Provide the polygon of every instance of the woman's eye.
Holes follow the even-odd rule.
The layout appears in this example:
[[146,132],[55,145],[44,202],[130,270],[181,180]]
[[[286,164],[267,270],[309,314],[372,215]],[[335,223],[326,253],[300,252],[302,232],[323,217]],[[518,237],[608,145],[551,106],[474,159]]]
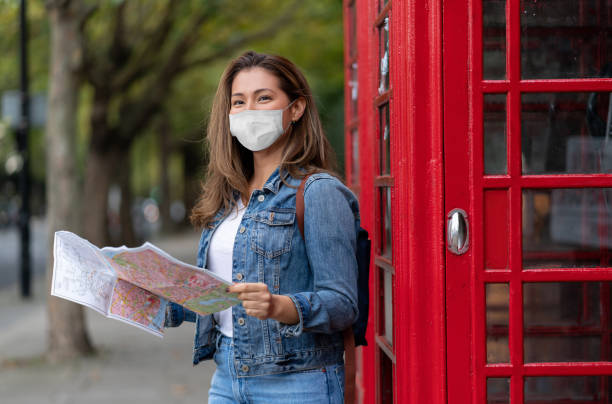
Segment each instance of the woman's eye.
[[241,100],[236,100],[232,102],[232,106],[235,106],[240,105],[244,102]]
[[258,101],[266,101],[271,99],[271,97],[267,95],[263,95],[259,97]]

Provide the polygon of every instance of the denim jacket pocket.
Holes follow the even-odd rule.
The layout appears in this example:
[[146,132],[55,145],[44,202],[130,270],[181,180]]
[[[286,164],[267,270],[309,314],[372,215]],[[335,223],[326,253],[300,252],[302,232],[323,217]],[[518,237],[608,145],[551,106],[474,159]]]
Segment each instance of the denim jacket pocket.
[[254,223],[253,230],[251,237],[251,247],[253,251],[267,258],[275,258],[290,251],[294,227],[295,217],[295,209],[291,208],[286,208],[270,207],[254,214],[253,219]]

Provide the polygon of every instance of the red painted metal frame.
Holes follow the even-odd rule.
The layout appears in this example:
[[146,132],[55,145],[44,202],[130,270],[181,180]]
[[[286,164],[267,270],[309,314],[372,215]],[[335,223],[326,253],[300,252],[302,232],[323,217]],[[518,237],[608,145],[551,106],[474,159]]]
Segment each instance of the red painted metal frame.
[[[374,174],[376,162],[372,157],[372,150],[376,150],[375,123],[371,107],[371,89],[375,81],[375,76],[370,68],[371,64],[370,50],[372,47],[370,29],[373,19],[374,6],[370,0],[344,0],[345,39],[349,35],[348,8],[352,3],[356,9],[356,36],[358,72],[358,89],[359,93],[357,102],[359,147],[359,178],[346,177],[354,184],[358,184],[361,216],[361,223],[372,235],[376,227],[374,199],[376,195],[374,187]],[[375,357],[375,328],[376,304],[375,273],[370,270],[370,302],[369,323],[366,335],[369,345],[365,347],[357,348],[357,378],[356,382],[358,403],[375,403],[377,384],[376,372],[378,368]],[[350,114],[350,94],[345,90],[345,122],[350,122],[354,117]],[[351,155],[346,161],[346,168],[352,167],[352,145],[347,140],[345,144],[346,156]],[[345,53],[345,66],[347,66],[351,56],[346,48]],[[345,69],[345,87],[348,91],[347,81],[350,77],[348,69]],[[372,256],[371,268],[375,259]]]
[[[392,208],[394,288],[393,296],[394,316],[393,352],[375,332],[379,322],[377,305],[379,292],[377,271],[372,269],[370,323],[367,334],[369,345],[361,350],[361,378],[357,383],[363,403],[375,403],[381,387],[377,374],[380,367],[379,349],[386,349],[395,359],[393,382],[395,403],[446,403],[446,371],[444,283],[444,241],[442,130],[442,12],[440,3],[434,0],[394,1],[391,9],[390,40],[390,75],[391,164],[392,182],[376,178],[378,166],[377,110],[374,103],[382,100],[378,95],[378,36],[375,28],[378,11],[375,0],[354,0],[357,8],[359,98],[358,102],[360,159],[359,180],[362,223],[374,236],[373,245],[378,245],[379,214],[377,209],[378,187],[392,185]],[[345,13],[350,2],[345,1]],[[350,148],[347,141],[346,148],[348,156]]]
[[[467,33],[471,17],[468,12],[475,1],[464,2],[443,0],[443,30],[444,138],[444,184],[445,190],[444,211],[449,212],[455,208],[460,208],[467,212],[471,241],[478,237],[478,226],[473,198],[472,165],[467,163],[472,160],[471,145],[468,141],[472,123],[469,119],[471,113],[469,97],[472,87],[467,62],[470,37]],[[476,390],[473,384],[473,376],[476,363],[483,358],[473,354],[472,337],[477,334],[474,329],[472,307],[472,298],[484,300],[484,293],[475,288],[472,273],[474,258],[482,253],[480,243],[473,243],[464,255],[454,255],[446,250],[446,330],[447,388],[448,404],[483,403],[481,392]]]
[[[520,80],[520,0],[507,0],[506,13],[506,69],[508,79],[498,81],[482,80],[482,15],[481,0],[469,0],[467,4],[443,0],[444,28],[444,105],[445,197],[446,211],[460,206],[468,213],[472,245],[466,254],[457,257],[447,251],[446,264],[448,403],[486,403],[486,377],[511,377],[510,391],[512,403],[524,402],[524,378],[531,376],[612,375],[612,362],[523,363],[523,335],[532,331],[523,327],[523,286],[524,282],[607,281],[612,279],[612,268],[582,268],[522,269],[523,258],[521,228],[522,190],[530,188],[567,188],[612,187],[612,176],[604,174],[584,175],[523,175],[521,171],[521,94],[527,92],[549,92],[612,91],[612,79]],[[510,257],[509,270],[484,270],[483,236],[484,190],[508,189]],[[508,175],[485,176],[483,164],[483,93],[507,93],[507,149]],[[486,364],[485,284],[491,282],[509,283],[509,340],[510,362],[505,364]],[[609,345],[608,306],[604,305],[606,319],[596,331],[606,334],[601,343]],[[609,302],[609,291],[607,287],[602,293]]]
[[[358,62],[358,92],[364,92],[363,78],[364,54],[367,58],[367,48],[364,44],[366,37],[363,20],[368,14],[363,11],[364,0],[344,0],[344,36],[346,45],[344,49],[345,94],[345,162],[346,182],[360,199],[361,215],[361,225],[372,232],[373,227],[372,223],[371,210],[367,202],[371,193],[368,188],[362,193],[361,188],[369,179],[363,174],[371,171],[369,159],[365,159],[367,148],[365,130],[368,124],[367,115],[363,115],[363,95],[358,94],[357,111],[353,111],[351,96],[351,90],[348,82],[351,78],[350,63]],[[367,381],[373,380],[375,367],[373,359],[361,348],[356,348],[356,398],[358,403],[372,402],[374,395],[374,386],[369,386]],[[352,170],[353,164],[353,141],[351,132],[355,127],[358,131],[359,155],[360,170],[357,177]],[[372,342],[374,338],[371,323],[367,332],[367,340]],[[352,44],[349,38],[352,28],[355,29],[356,36]],[[355,7],[355,21],[351,21],[350,7]],[[374,317],[374,308],[370,305],[369,319]],[[352,56],[350,45],[358,47]],[[367,117],[359,120],[360,116]]]
[[[374,215],[375,231],[373,232],[374,280],[373,284],[375,313],[373,326],[375,338],[372,348],[375,366],[375,397],[373,402],[382,404],[384,383],[383,379],[383,355],[391,361],[393,378],[392,383],[394,387],[393,396],[397,393],[397,373],[396,358],[394,348],[384,335],[384,303],[381,304],[384,288],[380,281],[381,276],[388,269],[395,275],[395,269],[393,266],[394,256],[389,259],[381,256],[382,252],[381,246],[386,244],[385,235],[381,230],[384,218],[381,214],[380,193],[382,187],[391,187],[391,215],[395,215],[393,164],[396,156],[391,157],[390,175],[380,176],[381,168],[384,163],[381,158],[382,147],[380,125],[380,108],[383,104],[388,103],[390,118],[390,144],[393,145],[395,138],[395,131],[393,123],[395,118],[394,103],[391,96],[394,84],[393,75],[393,55],[389,54],[390,66],[389,88],[384,94],[379,94],[380,42],[380,30],[385,18],[389,17],[391,21],[389,25],[389,41],[391,47],[394,41],[392,6],[391,1],[379,11],[377,3],[381,0],[374,1],[374,11],[370,16],[372,20],[368,34],[370,47],[369,51],[370,61],[366,69],[372,80],[373,87],[369,87],[367,103],[371,103],[371,114],[373,118],[373,129],[370,135],[374,144],[373,153],[374,171],[372,171],[374,187]],[[395,304],[396,288],[395,277],[392,276],[392,300]],[[395,236],[396,222],[392,216],[392,243],[396,244]],[[398,312],[393,304],[393,324],[397,324],[395,318]],[[393,401],[397,402],[398,398],[394,396]]]
[[392,123],[393,145],[392,171],[395,177],[395,200],[393,206],[395,284],[395,313],[396,391],[395,398],[397,403],[446,403],[446,376],[444,248],[444,181],[442,99],[442,3],[434,0],[396,1],[393,5],[391,69],[393,88]]

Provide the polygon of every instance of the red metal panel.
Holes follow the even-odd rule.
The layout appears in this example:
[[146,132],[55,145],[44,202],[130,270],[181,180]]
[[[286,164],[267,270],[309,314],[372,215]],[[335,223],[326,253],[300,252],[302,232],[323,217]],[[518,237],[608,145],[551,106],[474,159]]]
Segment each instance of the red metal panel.
[[506,9],[507,23],[507,65],[508,77],[510,82],[508,96],[507,120],[508,124],[508,151],[509,173],[512,178],[512,184],[510,188],[510,258],[510,268],[512,272],[510,284],[509,324],[510,328],[509,337],[510,359],[512,364],[510,393],[512,402],[523,403],[523,397],[524,393],[522,368],[523,362],[523,317],[522,304],[523,300],[521,276],[522,263],[521,210],[522,192],[517,180],[521,175],[521,154],[520,119],[521,103],[519,83],[521,75],[520,38],[520,6],[519,1],[508,0]]
[[[395,273],[394,312],[394,352],[396,360],[394,380],[394,401],[399,403],[418,402],[444,403],[446,399],[445,382],[444,287],[442,184],[443,177],[441,123],[441,7],[435,0],[423,2],[394,2],[391,12],[391,80],[393,91],[391,98],[391,172],[395,178],[392,205],[393,244]],[[359,180],[362,223],[373,235],[378,231],[377,220],[375,175],[377,167],[376,109],[372,103],[377,95],[378,61],[377,53],[378,39],[374,28],[377,9],[374,1],[356,0],[358,16],[359,111],[360,161]],[[363,403],[376,403],[378,385],[379,351],[374,326],[378,321],[377,298],[379,290],[373,270],[370,322],[368,333],[369,346],[362,350],[361,379],[357,385],[362,387]]]
[[495,189],[484,192],[484,235],[483,239],[484,243],[485,259],[485,269],[504,269],[509,268],[508,264],[509,248],[509,214],[508,191]]
[[[482,28],[483,24],[482,7],[481,1],[472,1],[472,7],[469,12],[470,18],[468,31],[472,38],[467,40],[468,52],[467,65],[471,67],[468,79],[468,87],[467,96],[469,128],[461,141],[467,143],[469,148],[469,157],[464,164],[470,167],[471,173],[470,182],[473,201],[471,211],[473,234],[471,241],[473,258],[470,270],[465,272],[463,276],[472,276],[471,312],[473,327],[473,334],[470,346],[472,353],[472,364],[474,372],[471,383],[474,391],[473,400],[477,403],[485,403],[487,398],[486,381],[484,370],[486,362],[486,303],[485,286],[483,280],[484,268],[484,225],[483,221],[484,203],[484,195],[482,189],[482,182],[484,170],[484,114],[483,110],[484,102],[484,95],[474,87],[483,78],[483,70],[482,66],[483,54],[481,44],[483,40]],[[467,397],[463,397],[463,402],[467,402]]]
[[396,398],[398,403],[423,403],[442,404],[446,402],[445,298],[444,225],[443,205],[444,187],[442,96],[442,3],[434,0],[394,2],[393,17],[397,24],[392,24],[395,41],[392,47],[393,91],[396,143],[392,148],[398,157],[394,159],[396,194],[394,232],[397,236],[395,248],[396,286],[396,332],[397,383]]
[[[362,226],[373,234],[376,227],[375,220],[375,200],[374,183],[375,161],[372,157],[376,150],[375,123],[371,101],[374,97],[372,90],[375,86],[376,71],[373,67],[375,63],[371,58],[372,49],[375,44],[371,29],[375,7],[372,1],[364,0],[355,0],[357,11],[358,78],[359,88],[358,108],[359,120],[359,154],[360,166],[359,175],[360,193],[359,197],[360,203]],[[366,347],[359,348],[361,352],[360,378],[357,382],[362,403],[375,403],[377,384],[376,371],[379,367],[376,361],[375,324],[376,307],[375,272],[370,270],[370,303],[369,322],[366,337],[370,344]],[[373,268],[374,255],[372,257],[371,268]]]
[[[473,221],[471,172],[467,161],[471,155],[466,137],[470,129],[468,97],[468,45],[466,31],[468,27],[468,7],[462,2],[444,0],[443,19],[444,34],[443,47],[444,111],[445,213],[459,207],[467,212],[471,232],[470,241],[475,240],[480,231]],[[463,255],[458,256],[446,251],[446,272],[447,382],[448,404],[463,404],[476,401],[477,396],[482,403],[482,392],[473,388],[473,374],[472,337],[474,333],[470,311],[473,287],[471,274],[474,257],[478,250],[478,246],[472,243],[472,247]]]

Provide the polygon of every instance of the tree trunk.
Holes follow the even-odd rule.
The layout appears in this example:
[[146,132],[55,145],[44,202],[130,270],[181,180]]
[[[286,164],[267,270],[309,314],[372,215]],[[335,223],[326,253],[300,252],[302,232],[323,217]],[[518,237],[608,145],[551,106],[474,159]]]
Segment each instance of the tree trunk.
[[89,150],[85,176],[84,193],[84,205],[86,208],[83,215],[84,235],[90,242],[99,247],[109,244],[110,240],[108,229],[108,195],[115,168],[116,169],[118,161],[116,154],[112,151],[100,150],[92,145]]
[[[49,85],[48,121],[46,131],[46,154],[47,216],[49,228],[49,251],[53,251],[53,237],[56,230],[64,229],[79,232],[78,206],[80,202],[76,176],[75,151],[77,105],[79,82],[77,71],[82,56],[81,35],[75,2],[68,2],[58,5],[50,1],[48,6],[51,29],[51,65]],[[55,362],[92,353],[93,349],[86,330],[83,309],[80,305],[49,295],[47,304],[49,323],[49,341],[47,357],[50,361]],[[53,260],[49,259],[47,269],[48,281],[50,285],[53,264]]]

